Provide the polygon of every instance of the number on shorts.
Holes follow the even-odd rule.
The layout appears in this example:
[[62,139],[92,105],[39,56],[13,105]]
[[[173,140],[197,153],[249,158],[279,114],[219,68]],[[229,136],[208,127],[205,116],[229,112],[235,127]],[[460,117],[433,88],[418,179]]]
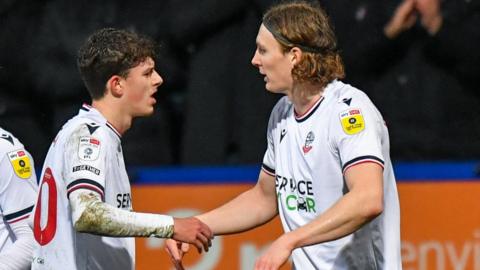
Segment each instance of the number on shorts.
[[[57,192],[56,185],[53,174],[50,168],[47,167],[45,171],[44,176],[41,183],[37,204],[34,216],[34,236],[36,240],[39,244],[43,246],[48,244],[54,237],[56,232],[57,216]],[[42,192],[44,188],[46,184],[48,188],[47,200],[48,204],[48,212],[46,226],[42,231],[41,225],[42,197],[44,195]]]

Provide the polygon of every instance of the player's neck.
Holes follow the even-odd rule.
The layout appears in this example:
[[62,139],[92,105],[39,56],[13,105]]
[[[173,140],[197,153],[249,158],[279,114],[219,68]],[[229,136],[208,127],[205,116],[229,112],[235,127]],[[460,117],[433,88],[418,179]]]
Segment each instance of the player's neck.
[[307,111],[322,97],[323,93],[323,88],[320,92],[318,89],[318,86],[311,85],[307,86],[301,85],[303,86],[298,86],[294,89],[289,97],[293,104],[294,105],[295,113],[299,115],[303,115]]
[[116,130],[122,136],[131,126],[132,121],[132,117],[128,115],[123,111],[117,108],[121,107],[104,102],[100,101],[93,101],[92,106],[102,114],[105,118]]

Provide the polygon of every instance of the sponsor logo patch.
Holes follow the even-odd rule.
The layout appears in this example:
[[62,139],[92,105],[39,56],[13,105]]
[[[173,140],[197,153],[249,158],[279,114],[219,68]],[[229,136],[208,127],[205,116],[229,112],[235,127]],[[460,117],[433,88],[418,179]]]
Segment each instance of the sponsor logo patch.
[[353,135],[358,133],[364,130],[365,126],[363,115],[359,109],[351,109],[349,110],[343,111],[340,115],[341,124],[343,129],[345,133],[349,135]]
[[90,161],[96,160],[98,157],[100,152],[101,142],[97,139],[93,137],[87,136],[85,136],[80,138],[79,146],[78,151],[78,155],[80,159]]
[[73,167],[73,172],[82,171],[88,171],[93,173],[97,175],[100,175],[100,170],[92,166],[88,165],[81,165]]
[[30,160],[28,156],[24,150],[19,150],[8,153],[8,156],[14,170],[15,174],[19,177],[23,179],[27,179],[31,177],[32,173],[32,169]]
[[131,197],[130,193],[120,193],[116,195],[117,203],[117,208],[126,209],[131,209]]

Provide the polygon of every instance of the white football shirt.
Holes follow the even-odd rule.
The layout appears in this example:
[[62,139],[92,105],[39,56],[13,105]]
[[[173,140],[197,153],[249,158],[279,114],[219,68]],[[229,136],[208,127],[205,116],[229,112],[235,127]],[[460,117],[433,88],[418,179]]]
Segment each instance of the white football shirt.
[[70,193],[78,189],[87,189],[99,194],[104,202],[118,208],[131,210],[131,189],[124,162],[120,135],[97,110],[87,105],[83,105],[78,114],[63,126],[48,151],[42,171],[40,189],[34,217],[34,235],[41,248],[34,252],[33,269],[135,269],[135,241],[133,237],[109,237],[77,232],[73,227],[71,211],[68,198]]
[[30,154],[25,150],[23,145],[10,133],[0,127],[0,252],[6,251],[16,239],[9,227],[9,225],[29,218],[37,197],[37,186],[33,160]]
[[373,162],[383,167],[384,189],[384,209],[383,213],[354,233],[338,240],[295,249],[292,254],[295,269],[385,269],[392,270],[401,269],[400,238],[400,211],[396,183],[389,155],[389,135],[382,116],[370,100],[362,91],[339,81],[333,81],[326,87],[322,98],[303,115],[296,115],[293,104],[284,96],[273,109],[269,122],[267,135],[268,145],[264,158],[262,169],[275,177],[279,212],[285,232],[292,231],[312,221],[339,200],[348,190],[344,178],[344,172],[350,167],[365,162]]

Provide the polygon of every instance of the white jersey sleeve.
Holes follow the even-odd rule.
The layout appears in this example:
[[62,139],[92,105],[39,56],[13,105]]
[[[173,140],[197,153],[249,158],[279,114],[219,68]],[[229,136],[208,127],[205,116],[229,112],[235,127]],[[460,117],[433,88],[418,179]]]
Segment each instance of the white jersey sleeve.
[[15,241],[7,250],[0,252],[0,269],[12,269],[25,270],[30,269],[32,260],[32,255],[33,251],[38,245],[34,239],[32,229],[28,224],[26,219],[23,219],[9,225],[11,232],[15,236]]
[[77,231],[117,237],[136,236],[166,238],[172,237],[174,232],[174,224],[173,217],[165,215],[132,212],[114,207],[106,203],[101,202],[97,196],[84,190],[76,190],[71,193],[70,198],[70,205],[72,209],[72,217],[74,225]]
[[379,164],[383,169],[384,165],[384,158],[382,152],[382,133],[384,122],[380,114],[369,99],[364,93],[349,91],[341,97],[337,110],[334,112],[338,115],[331,116],[330,135],[330,143],[334,150],[339,155],[343,173],[349,168],[358,164],[366,162],[373,162]]
[[[138,236],[172,237],[173,233],[173,218],[169,216],[137,213],[117,208],[105,203],[106,166],[115,160],[109,160],[108,151],[112,150],[111,142],[101,128],[93,123],[81,125],[75,129],[66,141],[64,157],[65,163],[63,175],[72,212],[72,221],[77,231],[117,237]],[[91,195],[91,190],[95,192],[100,200]]]
[[[0,143],[0,151],[3,155],[0,158],[0,215],[2,219],[0,222],[0,269],[30,269],[33,249],[35,245],[32,231],[27,222],[35,203],[37,191],[37,186],[33,160],[31,156],[15,138],[10,134],[1,134],[3,140]],[[12,243],[7,245],[7,241]]]
[[106,145],[109,141],[101,129],[95,132],[99,125],[93,124],[83,124],[74,130],[68,139],[66,140],[64,156],[64,169],[62,173],[62,178],[64,179],[67,190],[67,198],[74,191],[80,189],[87,189],[98,193],[103,201],[105,196],[105,174],[106,170],[108,145]]
[[0,162],[1,181],[0,182],[0,206],[5,221],[10,224],[28,218],[32,210],[35,203],[37,191],[36,176],[34,170],[34,166],[33,161],[29,153],[23,149],[11,151],[4,156]]

